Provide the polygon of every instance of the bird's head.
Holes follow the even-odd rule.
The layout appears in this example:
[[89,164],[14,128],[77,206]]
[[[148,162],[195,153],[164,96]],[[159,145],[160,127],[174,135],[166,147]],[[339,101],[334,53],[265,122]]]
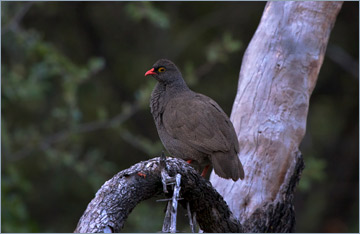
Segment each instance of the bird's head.
[[145,76],[151,75],[159,82],[165,85],[179,83],[179,82],[183,83],[184,82],[181,73],[174,63],[169,60],[165,59],[160,59],[154,64],[152,68],[145,73]]

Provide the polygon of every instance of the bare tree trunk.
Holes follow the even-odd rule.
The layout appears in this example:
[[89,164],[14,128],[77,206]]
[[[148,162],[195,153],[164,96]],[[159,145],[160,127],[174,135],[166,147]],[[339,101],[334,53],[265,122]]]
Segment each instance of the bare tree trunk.
[[212,173],[210,181],[224,198],[235,216],[239,219],[245,230],[249,232],[290,232],[294,230],[295,221],[293,203],[293,193],[303,167],[303,160],[298,148],[305,133],[307,116],[310,96],[315,86],[319,71],[322,64],[329,37],[339,11],[343,2],[269,2],[266,6],[260,24],[245,53],[241,68],[237,94],[233,107],[231,118],[238,136],[240,147],[240,158],[243,163],[246,176],[245,180],[234,182],[230,180],[225,180]]

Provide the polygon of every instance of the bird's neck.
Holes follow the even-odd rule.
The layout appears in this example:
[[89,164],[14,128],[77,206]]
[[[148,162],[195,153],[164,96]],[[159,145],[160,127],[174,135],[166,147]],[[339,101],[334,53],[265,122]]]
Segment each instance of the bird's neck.
[[158,82],[155,87],[152,93],[150,102],[151,112],[152,113],[155,120],[155,122],[160,121],[161,121],[161,116],[163,112],[165,107],[170,100],[180,95],[183,95],[187,93],[192,93],[192,92],[185,83],[186,82],[182,81],[184,83],[176,83],[166,84]]
[[191,91],[183,79],[179,79],[175,82],[174,82],[164,85],[165,87],[165,91],[171,95],[174,94],[178,94]]

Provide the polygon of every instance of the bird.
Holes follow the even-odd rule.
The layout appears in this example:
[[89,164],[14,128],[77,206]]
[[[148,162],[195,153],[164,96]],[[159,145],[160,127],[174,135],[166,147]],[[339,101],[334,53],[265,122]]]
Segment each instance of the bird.
[[214,100],[209,97],[191,90],[186,84],[180,71],[174,63],[167,59],[159,59],[150,70],[146,71],[145,76],[151,76],[157,80],[157,82],[152,92],[150,100],[150,107],[157,130],[159,136],[165,148],[171,156],[185,160],[196,168],[203,169],[201,176],[205,176],[210,165],[212,165],[216,174],[222,178],[235,180],[244,179],[245,173],[242,165],[238,156],[239,150],[239,144],[235,130],[232,123],[229,118],[219,105]]

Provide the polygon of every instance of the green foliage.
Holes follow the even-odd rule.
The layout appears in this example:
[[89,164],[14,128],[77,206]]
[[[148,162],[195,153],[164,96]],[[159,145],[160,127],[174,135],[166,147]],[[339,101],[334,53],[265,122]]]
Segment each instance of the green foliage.
[[21,103],[22,106],[30,111],[37,111],[46,106],[49,97],[56,94],[56,102],[61,106],[54,109],[54,115],[63,119],[67,119],[71,120],[73,124],[80,121],[81,117],[81,112],[77,105],[77,90],[80,84],[84,82],[104,67],[104,62],[102,58],[94,58],[90,59],[87,66],[77,66],[48,43],[44,42],[35,31],[13,34],[8,36],[9,40],[4,40],[6,44],[10,44],[9,46],[17,50],[12,52],[17,55],[15,61],[9,61],[9,67],[4,66],[2,70],[3,83],[7,84],[3,87],[4,108],[14,103]]
[[[49,43],[45,42],[35,30],[8,31],[2,41],[6,64],[2,66],[2,112],[7,113],[2,119],[2,155],[7,161],[5,171],[3,168],[2,187],[3,220],[2,231],[11,232],[36,232],[41,230],[29,213],[26,196],[36,192],[31,189],[30,180],[24,176],[24,165],[17,163],[9,163],[26,157],[39,149],[44,149],[46,158],[42,159],[42,164],[71,167],[80,175],[87,176],[92,184],[94,192],[104,181],[104,177],[99,175],[98,171],[90,170],[89,166],[103,165],[103,170],[115,169],[95,152],[87,154],[88,158],[86,165],[78,161],[75,145],[69,147],[65,145],[54,148],[47,144],[52,140],[46,136],[62,129],[72,129],[82,120],[82,113],[78,105],[77,97],[79,87],[97,73],[105,67],[104,59],[97,57],[90,58],[86,65],[79,66]],[[73,144],[79,143],[79,139],[69,138]],[[43,170],[33,164],[32,170]],[[43,196],[40,192],[38,196]]]
[[152,2],[134,2],[132,3],[128,3],[126,6],[126,11],[129,17],[135,21],[138,22],[142,20],[143,19],[149,20],[153,25],[160,28],[165,29],[170,27],[170,21],[166,13],[158,8],[154,7]]
[[148,80],[144,83],[146,84],[142,86],[136,91],[135,92],[135,98],[136,100],[142,108],[148,107],[149,105],[149,100],[153,89],[156,83],[156,81],[154,80]]
[[151,156],[159,155],[158,154],[163,148],[163,146],[160,140],[153,142],[147,138],[140,135],[135,135],[130,132],[127,130],[121,129],[119,132],[121,138],[122,138],[131,144],[138,149]]
[[[38,230],[37,223],[33,220],[29,214],[28,209],[26,205],[26,196],[34,192],[31,186],[30,181],[26,180],[18,169],[10,165],[5,170],[6,172],[4,176],[2,176],[2,210],[5,212],[2,212],[2,219],[7,221],[2,223],[2,232],[37,232]],[[23,225],[19,225],[20,222]]]
[[184,66],[184,75],[186,83],[191,87],[197,84],[199,80],[199,77],[197,76],[195,66],[193,62],[189,61],[188,60]]
[[229,53],[233,53],[238,51],[242,48],[242,44],[240,40],[236,40],[232,38],[234,37],[229,32],[225,32],[223,35],[222,41],[218,42],[216,41],[210,44],[207,51],[207,58],[209,62],[215,63],[220,62],[225,63],[229,58]]
[[149,205],[145,203],[140,203],[132,212],[129,216],[123,230],[125,232],[140,232],[144,230],[147,232],[151,232],[155,233],[162,229],[162,223],[164,215],[164,211],[165,203],[160,203],[156,204],[153,203]]
[[302,174],[301,179],[299,183],[298,188],[300,191],[305,192],[310,191],[310,190],[314,185],[314,184],[322,182],[326,177],[325,169],[326,167],[326,161],[323,159],[318,159],[314,157],[309,155],[310,156],[307,155],[306,159],[305,157],[306,164],[305,168]]

